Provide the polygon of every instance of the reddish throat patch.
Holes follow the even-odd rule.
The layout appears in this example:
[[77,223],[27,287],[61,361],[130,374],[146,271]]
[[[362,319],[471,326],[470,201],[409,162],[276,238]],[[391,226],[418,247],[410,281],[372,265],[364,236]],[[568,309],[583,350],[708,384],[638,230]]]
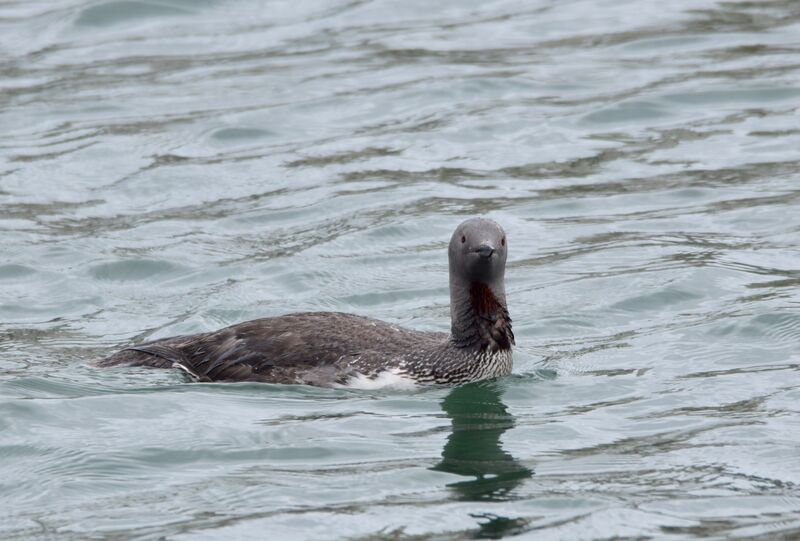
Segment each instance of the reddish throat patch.
[[492,352],[509,349],[514,342],[514,337],[511,327],[511,320],[505,307],[501,304],[488,286],[481,283],[473,283],[470,287],[470,300],[476,318],[475,323],[478,329],[481,342],[481,349],[488,350]]
[[480,283],[473,283],[470,287],[470,297],[472,306],[476,313],[482,317],[486,317],[497,312],[502,307],[491,290],[486,284]]

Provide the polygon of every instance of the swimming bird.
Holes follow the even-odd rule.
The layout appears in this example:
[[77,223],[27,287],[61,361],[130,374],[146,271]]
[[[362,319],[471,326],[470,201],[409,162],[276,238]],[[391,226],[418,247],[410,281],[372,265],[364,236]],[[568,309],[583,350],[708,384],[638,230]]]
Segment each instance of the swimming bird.
[[450,333],[415,331],[371,318],[339,312],[306,312],[258,319],[236,324],[216,331],[165,338],[130,346],[96,362],[96,366],[145,366],[182,369],[198,381],[250,381],[339,387],[375,388],[387,385],[447,384],[456,385],[510,374],[512,367],[512,346],[515,342],[506,302],[504,279],[507,250],[506,234],[498,223],[486,218],[472,218],[461,223],[452,234],[448,249],[451,326]]

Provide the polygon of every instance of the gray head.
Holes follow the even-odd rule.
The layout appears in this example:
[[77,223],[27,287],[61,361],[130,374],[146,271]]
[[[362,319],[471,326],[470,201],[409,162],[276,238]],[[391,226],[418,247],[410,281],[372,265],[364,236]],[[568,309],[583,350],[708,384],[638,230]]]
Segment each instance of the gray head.
[[507,252],[507,245],[505,233],[501,226],[492,220],[484,218],[472,218],[465,221],[458,226],[452,236],[448,250],[451,284],[455,281],[467,284],[482,283],[490,286],[497,285],[502,290]]
[[450,276],[451,339],[458,347],[471,347],[475,346],[492,351],[510,348],[514,341],[510,318],[506,306],[504,279],[507,250],[506,232],[495,222],[484,218],[472,218],[459,225],[453,234],[448,248]]

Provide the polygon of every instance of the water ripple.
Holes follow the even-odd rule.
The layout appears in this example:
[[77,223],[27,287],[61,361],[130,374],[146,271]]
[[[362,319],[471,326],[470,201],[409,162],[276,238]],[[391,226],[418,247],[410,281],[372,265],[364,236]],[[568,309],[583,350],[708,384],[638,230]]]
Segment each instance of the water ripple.
[[[508,1],[427,5],[367,0],[295,4],[170,0],[71,0],[57,4],[11,0],[0,4],[0,389],[0,508],[0,539],[179,538],[310,538],[497,538],[516,535],[561,539],[650,538],[795,538],[800,530],[798,447],[798,224],[800,6],[794,1],[687,0],[673,3]],[[245,384],[191,384],[178,372],[141,369],[97,372],[90,361],[133,341],[218,328],[241,320],[299,310],[349,310],[427,330],[448,330],[446,242],[456,222],[478,213],[501,221],[509,235],[508,293],[518,341],[514,377],[455,390],[430,389],[408,394]]]

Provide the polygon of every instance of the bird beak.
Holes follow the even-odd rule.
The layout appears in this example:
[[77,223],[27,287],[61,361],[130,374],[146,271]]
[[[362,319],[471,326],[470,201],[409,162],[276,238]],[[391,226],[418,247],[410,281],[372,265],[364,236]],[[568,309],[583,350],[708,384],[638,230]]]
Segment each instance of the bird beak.
[[482,245],[475,249],[475,251],[482,259],[486,259],[490,258],[495,251],[495,248],[490,245],[486,244],[482,244]]

